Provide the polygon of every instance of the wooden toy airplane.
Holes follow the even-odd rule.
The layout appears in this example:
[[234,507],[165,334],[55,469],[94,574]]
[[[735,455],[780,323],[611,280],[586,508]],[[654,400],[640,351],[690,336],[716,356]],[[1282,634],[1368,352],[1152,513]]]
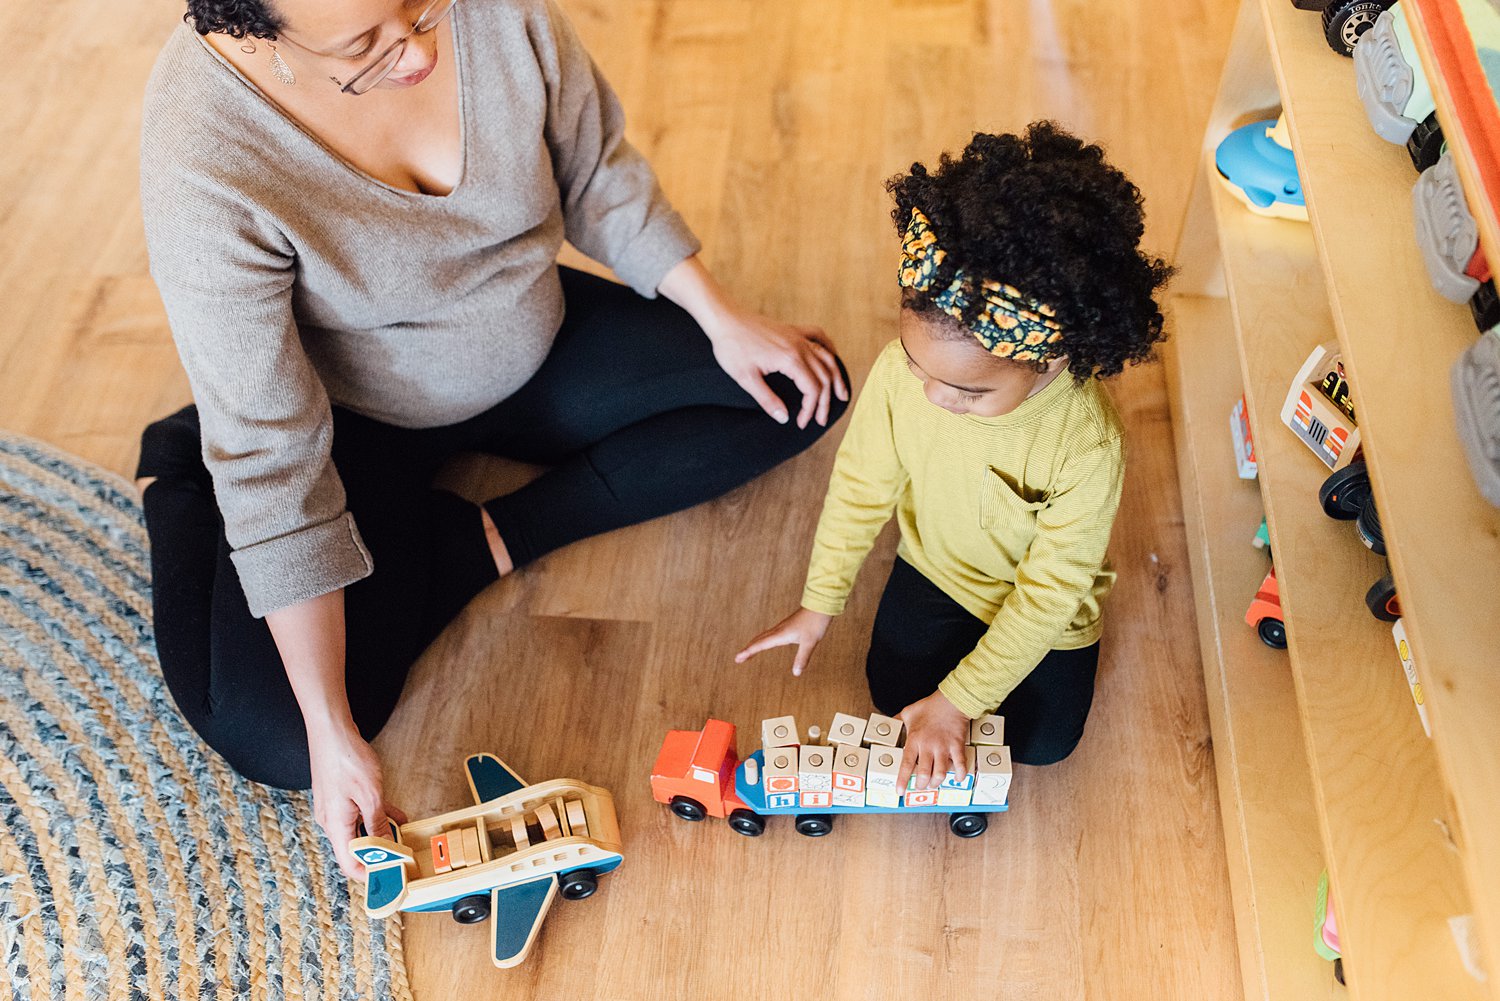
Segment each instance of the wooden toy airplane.
[[611,793],[567,778],[529,786],[497,756],[485,753],[470,756],[464,764],[475,805],[391,829],[395,840],[365,835],[350,842],[350,850],[366,866],[365,911],[378,919],[396,912],[433,912],[449,910],[458,922],[472,925],[490,918],[492,959],[497,967],[513,967],[525,960],[555,896],[579,900],[594,894],[598,877],[617,868],[622,860],[620,834]]

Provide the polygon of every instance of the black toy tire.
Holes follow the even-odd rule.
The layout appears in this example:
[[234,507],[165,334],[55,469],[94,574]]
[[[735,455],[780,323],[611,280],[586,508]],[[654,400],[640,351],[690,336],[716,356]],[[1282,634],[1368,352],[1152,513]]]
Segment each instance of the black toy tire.
[[979,836],[987,830],[988,822],[987,817],[981,813],[957,813],[950,815],[948,823],[952,834],[961,838],[971,838]]
[[583,869],[559,875],[560,893],[566,900],[581,900],[593,895],[597,889],[598,874],[593,869]]
[[1469,304],[1470,311],[1477,328],[1482,334],[1500,324],[1500,296],[1497,292],[1493,279],[1486,279],[1479,287],[1471,298]]
[[1401,613],[1397,591],[1392,575],[1387,573],[1374,583],[1366,593],[1365,602],[1372,615],[1380,621],[1395,622],[1401,617]]
[[1367,467],[1362,459],[1330,474],[1319,488],[1319,503],[1326,515],[1337,520],[1355,520],[1369,503],[1371,495],[1371,485]]
[[680,795],[673,797],[669,805],[672,812],[680,819],[691,822],[699,822],[705,819],[707,812],[701,803],[689,797]]
[[455,921],[461,924],[469,925],[481,923],[490,916],[490,896],[486,894],[478,894],[462,898],[454,903],[452,907],[452,914]]
[[1407,152],[1415,169],[1420,173],[1435,165],[1441,157],[1445,141],[1441,125],[1434,110],[1413,129],[1406,143]]
[[736,809],[729,814],[728,823],[732,830],[743,836],[750,837],[757,837],[763,834],[766,828],[765,818],[747,809]]
[[1359,38],[1374,22],[1380,13],[1392,6],[1395,0],[1333,0],[1323,9],[1322,22],[1326,42],[1335,53],[1352,58],[1353,48]]
[[833,815],[807,814],[796,817],[795,828],[798,834],[808,837],[821,837],[830,833],[833,826]]
[[1344,971],[1341,957],[1334,959],[1334,979],[1342,986],[1346,986]]
[[1376,507],[1373,501],[1364,506],[1355,522],[1356,533],[1364,545],[1378,555],[1384,556],[1387,552],[1382,528]]
[[1280,650],[1286,649],[1287,645],[1286,633],[1284,623],[1281,619],[1266,617],[1257,624],[1257,633],[1262,642],[1269,647]]

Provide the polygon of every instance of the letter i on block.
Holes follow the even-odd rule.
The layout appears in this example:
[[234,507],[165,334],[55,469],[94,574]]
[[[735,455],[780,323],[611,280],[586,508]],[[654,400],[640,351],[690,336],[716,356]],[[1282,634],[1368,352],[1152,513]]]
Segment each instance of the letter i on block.
[[966,773],[961,781],[956,772],[950,769],[946,774],[938,789],[937,804],[943,806],[966,806],[970,804],[976,780],[976,749],[972,747],[965,747]]
[[770,748],[793,746],[799,744],[799,730],[794,716],[782,716],[764,720],[762,726],[762,739],[763,747]]
[[974,745],[992,745],[996,746],[1004,744],[1004,718],[996,715],[986,715],[971,721],[970,736],[970,743]]
[[798,778],[800,793],[800,807],[826,807],[832,805],[832,790],[833,748],[819,745],[805,745],[800,748]]
[[975,805],[1004,805],[1007,801],[1012,776],[1010,750],[1007,746],[977,748],[976,781],[971,802]]
[[866,805],[866,784],[870,750],[856,745],[838,744],[833,748],[834,758],[832,806],[862,807]]
[[891,809],[900,807],[900,795],[897,785],[897,777],[904,755],[904,748],[876,746],[869,749],[870,755],[867,773],[866,805]]

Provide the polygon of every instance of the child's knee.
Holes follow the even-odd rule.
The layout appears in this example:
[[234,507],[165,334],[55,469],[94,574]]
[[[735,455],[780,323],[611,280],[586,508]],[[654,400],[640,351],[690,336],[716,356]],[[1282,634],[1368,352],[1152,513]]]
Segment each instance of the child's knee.
[[1060,763],[1071,755],[1081,741],[1082,729],[1074,733],[1056,734],[1041,734],[1022,741],[1012,740],[1011,749],[1013,762],[1030,766],[1044,766]]

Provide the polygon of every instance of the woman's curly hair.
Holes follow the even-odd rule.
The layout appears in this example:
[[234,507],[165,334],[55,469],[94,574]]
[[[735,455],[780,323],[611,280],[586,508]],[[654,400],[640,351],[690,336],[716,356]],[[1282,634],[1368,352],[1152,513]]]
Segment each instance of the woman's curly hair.
[[270,40],[276,38],[285,24],[267,0],[188,0],[186,13],[183,18],[198,34],[222,33],[237,39],[251,37]]
[[[959,269],[974,277],[1005,282],[1053,307],[1062,326],[1070,370],[1078,380],[1121,373],[1126,363],[1146,360],[1163,336],[1163,318],[1154,296],[1174,272],[1163,260],[1143,253],[1138,246],[1144,230],[1143,200],[1137,187],[1107,161],[1099,145],[1087,144],[1047,120],[1031,123],[1023,135],[976,134],[958,159],[944,153],[935,172],[916,162],[909,172],[886,182],[897,204],[891,215],[903,235],[916,207],[927,216],[946,258],[937,273],[933,291],[948,287]],[[945,318],[932,301],[932,294],[907,290],[906,307]],[[963,321],[972,321],[983,303],[975,296]]]

